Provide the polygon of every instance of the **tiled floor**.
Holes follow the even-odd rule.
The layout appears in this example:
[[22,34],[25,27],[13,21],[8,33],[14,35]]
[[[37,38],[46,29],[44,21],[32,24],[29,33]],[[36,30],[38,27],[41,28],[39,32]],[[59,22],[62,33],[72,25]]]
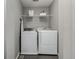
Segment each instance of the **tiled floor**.
[[20,55],[18,59],[58,59],[58,56],[46,55]]

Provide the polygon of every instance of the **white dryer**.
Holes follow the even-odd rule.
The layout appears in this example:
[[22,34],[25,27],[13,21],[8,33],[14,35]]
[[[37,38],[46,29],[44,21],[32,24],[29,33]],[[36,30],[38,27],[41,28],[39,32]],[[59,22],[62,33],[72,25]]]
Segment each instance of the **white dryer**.
[[52,54],[57,55],[57,31],[55,30],[38,30],[39,35],[38,33],[39,37],[39,54]]

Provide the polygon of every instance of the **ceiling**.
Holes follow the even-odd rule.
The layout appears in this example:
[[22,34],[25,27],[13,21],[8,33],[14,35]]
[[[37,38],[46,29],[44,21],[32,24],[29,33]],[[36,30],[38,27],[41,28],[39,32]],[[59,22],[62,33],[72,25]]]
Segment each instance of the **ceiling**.
[[52,0],[41,0],[37,1],[29,0],[21,0],[22,3],[24,7],[47,7],[54,1]]

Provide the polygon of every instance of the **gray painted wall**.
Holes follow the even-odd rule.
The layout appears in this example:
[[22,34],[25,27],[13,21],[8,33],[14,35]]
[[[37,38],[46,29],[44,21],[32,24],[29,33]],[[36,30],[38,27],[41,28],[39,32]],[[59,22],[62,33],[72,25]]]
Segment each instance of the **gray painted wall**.
[[57,30],[58,28],[58,0],[54,0],[52,4],[51,4],[49,8],[50,12],[51,13],[49,14],[54,16],[50,17],[50,27],[53,29]]
[[74,35],[75,37],[74,28],[75,30],[74,24],[75,26],[74,22],[75,24],[74,14],[75,16],[74,11],[75,7],[74,9],[75,4],[74,6],[74,0],[54,0],[53,4],[51,5],[50,10],[51,12],[50,13],[54,16],[52,17],[51,18],[51,25],[52,29],[58,29],[59,35],[59,59],[75,59],[75,45],[74,47],[75,43],[74,45],[75,40]]
[[74,54],[75,50],[74,52],[75,46],[74,48],[75,43],[74,45],[75,40],[74,42],[75,39],[74,36],[75,36],[74,29],[75,29],[74,24],[75,26],[74,22],[75,24],[74,14],[75,16],[74,11],[75,7],[74,9],[75,4],[74,6],[74,0],[58,0],[58,23],[59,37],[59,49],[60,53],[59,54],[59,59],[75,59],[74,55],[75,57],[75,52]]
[[4,54],[5,52],[5,57],[3,58],[8,59],[15,59],[19,52],[19,25],[20,21],[19,20],[22,13],[22,11],[21,4],[19,0],[6,0],[5,9],[5,24],[4,22],[5,26],[4,24],[5,30],[4,29],[5,35],[4,36],[5,40],[4,38],[5,42],[5,49]]

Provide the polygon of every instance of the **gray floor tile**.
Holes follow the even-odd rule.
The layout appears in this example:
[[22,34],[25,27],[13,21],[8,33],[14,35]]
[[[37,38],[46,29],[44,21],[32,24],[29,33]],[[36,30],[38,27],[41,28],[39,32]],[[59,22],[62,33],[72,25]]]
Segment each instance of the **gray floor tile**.
[[30,56],[30,59],[38,59],[38,56]]
[[25,54],[24,59],[30,59],[30,56],[26,56]]
[[39,56],[39,59],[57,59],[57,56]]
[[53,56],[41,55],[20,55],[19,59],[58,59],[58,57],[57,56]]

